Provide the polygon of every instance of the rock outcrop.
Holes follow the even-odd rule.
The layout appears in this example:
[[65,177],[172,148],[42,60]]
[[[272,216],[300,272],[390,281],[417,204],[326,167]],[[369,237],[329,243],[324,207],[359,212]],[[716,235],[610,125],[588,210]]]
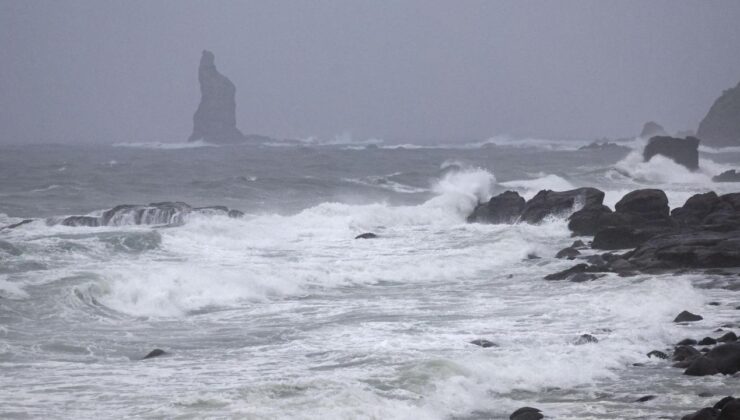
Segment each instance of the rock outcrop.
[[699,168],[698,155],[698,148],[700,140],[695,137],[688,137],[684,139],[676,138],[668,136],[655,136],[650,139],[643,152],[643,157],[646,162],[656,155],[661,155],[669,158],[675,162],[682,165],[691,170],[695,170]]
[[666,131],[662,126],[655,122],[651,121],[645,123],[640,134],[640,137],[645,138],[650,138],[656,136],[663,136],[668,135]]
[[237,129],[235,112],[236,108],[235,97],[236,86],[225,76],[219,73],[214,63],[215,57],[211,51],[203,50],[199,68],[199,79],[201,94],[201,100],[193,119],[193,131],[188,141],[202,140],[212,143],[234,143],[243,141],[247,138]]
[[696,135],[703,140],[706,145],[717,147],[740,146],[740,83],[735,87],[724,91],[722,95],[717,99],[711,107],[708,113],[701,122]]
[[491,198],[487,204],[483,204],[477,207],[473,214],[468,219],[469,221],[476,222],[498,224],[508,224],[516,222],[520,215],[525,205],[525,199],[516,192],[512,191],[507,191]]
[[468,222],[474,222],[500,224],[511,224],[519,221],[534,224],[539,223],[549,216],[567,216],[574,210],[584,207],[600,206],[604,197],[604,192],[594,188],[580,188],[572,190],[559,192],[548,190],[539,191],[532,199],[525,201],[517,192],[507,191],[494,197],[487,203],[479,204],[474,211],[468,218]]
[[715,182],[740,182],[740,173],[733,169],[734,170],[729,170],[725,171],[718,175],[713,177],[712,180]]

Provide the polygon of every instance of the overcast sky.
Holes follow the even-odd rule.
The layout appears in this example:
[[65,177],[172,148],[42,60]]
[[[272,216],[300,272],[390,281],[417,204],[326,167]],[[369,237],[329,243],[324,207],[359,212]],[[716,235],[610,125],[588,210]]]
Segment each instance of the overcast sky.
[[243,132],[294,138],[316,137],[329,138],[348,132],[355,139],[380,138],[389,141],[465,141],[505,134],[517,137],[576,138],[635,135],[646,120],[656,120],[671,131],[695,128],[718,94],[740,82],[740,1],[428,1],[147,1],[0,1],[0,142],[114,142],[185,141],[192,130],[192,115],[199,101],[197,67],[203,48],[215,52],[217,68],[237,85],[237,123]]

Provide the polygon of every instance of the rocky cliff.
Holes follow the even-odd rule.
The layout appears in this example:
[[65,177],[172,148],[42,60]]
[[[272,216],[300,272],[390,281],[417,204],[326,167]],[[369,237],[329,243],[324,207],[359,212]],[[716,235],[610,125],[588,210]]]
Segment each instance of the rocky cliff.
[[725,91],[714,103],[707,114],[701,122],[698,129],[697,134],[704,144],[716,147],[740,146],[740,83],[735,87]]

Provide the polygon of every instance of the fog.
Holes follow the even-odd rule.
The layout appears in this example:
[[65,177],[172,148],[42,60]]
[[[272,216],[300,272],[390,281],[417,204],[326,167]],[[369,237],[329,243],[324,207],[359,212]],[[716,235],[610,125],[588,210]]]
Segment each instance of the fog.
[[495,135],[579,139],[635,135],[645,121],[656,120],[670,131],[695,129],[718,94],[740,82],[740,1],[555,1],[415,1],[393,2],[319,1],[303,2],[279,1],[249,2],[163,1],[5,1],[0,4],[0,49],[4,55],[0,71],[0,143],[81,142],[185,142],[199,98],[197,67],[203,48],[215,52],[217,68],[237,85],[237,121],[241,131],[285,138],[351,136],[355,139],[379,138],[391,142],[451,142],[484,139]]

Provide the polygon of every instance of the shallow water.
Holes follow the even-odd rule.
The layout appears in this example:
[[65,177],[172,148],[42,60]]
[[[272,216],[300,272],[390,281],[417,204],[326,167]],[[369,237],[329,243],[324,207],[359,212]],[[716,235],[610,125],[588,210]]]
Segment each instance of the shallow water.
[[[578,151],[570,144],[540,142],[526,147],[475,145],[464,147],[369,147],[353,145],[271,147],[227,146],[182,147],[139,144],[120,146],[3,146],[0,154],[0,226],[33,216],[41,219],[0,235],[0,418],[100,417],[373,418],[503,418],[522,405],[536,406],[554,418],[674,418],[709,403],[696,395],[705,389],[721,396],[736,391],[736,379],[720,377],[690,378],[645,354],[687,337],[702,337],[724,322],[738,322],[738,291],[703,287],[713,276],[693,274],[620,278],[611,274],[590,283],[546,282],[541,277],[572,265],[552,256],[573,241],[563,219],[551,219],[540,225],[491,226],[464,223],[476,203],[506,189],[516,189],[529,198],[542,188],[561,189],[593,185],[606,191],[609,206],[635,188],[664,188],[674,208],[695,192],[738,192],[738,184],[712,184],[710,176],[740,160],[740,153],[702,153],[701,172],[691,174],[666,159],[647,163],[619,151]],[[221,204],[247,212],[243,219],[193,214],[179,227],[123,226],[93,228],[49,226],[45,218],[94,212],[123,203],[145,203],[177,199],[197,206]],[[689,327],[671,323],[674,316],[685,309],[703,314],[706,319]],[[484,349],[468,343],[477,337],[492,340],[500,346]],[[140,361],[153,348],[166,349],[168,356]],[[599,343],[573,344],[584,332],[598,337]],[[354,240],[355,235],[372,230],[380,239]],[[659,397],[644,403],[633,402],[648,393]]]

